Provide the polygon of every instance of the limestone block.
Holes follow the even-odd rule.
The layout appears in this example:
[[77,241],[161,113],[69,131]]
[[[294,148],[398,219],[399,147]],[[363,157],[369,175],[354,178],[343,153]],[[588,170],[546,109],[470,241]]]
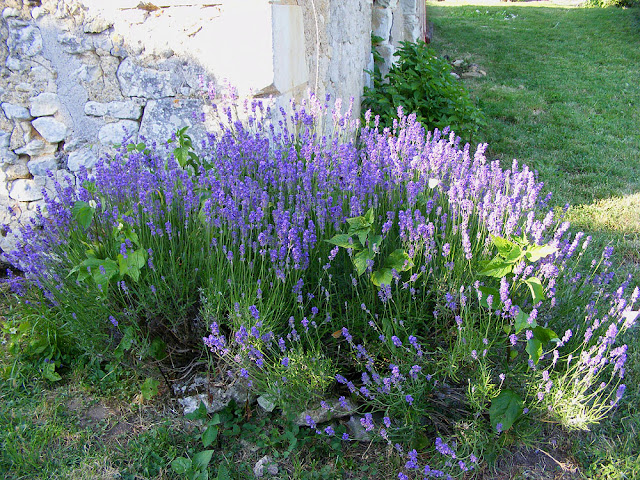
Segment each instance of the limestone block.
[[15,154],[15,153],[8,149],[4,148],[0,148],[0,165],[3,164],[14,164],[18,159],[18,155]]
[[5,65],[8,69],[14,72],[22,72],[28,69],[28,64],[20,60],[18,57],[8,56]]
[[[69,154],[67,166],[70,171],[75,172],[80,171],[83,167],[87,169],[92,169],[96,162],[98,158],[90,147],[85,147],[73,152]],[[118,140],[121,141],[122,139]]]
[[43,45],[42,37],[39,29],[33,25],[19,20],[8,19],[9,33],[9,37],[7,43],[11,56],[18,58],[23,57],[32,57],[38,54],[42,51]]
[[375,0],[374,4],[377,6],[387,8],[394,9],[396,8],[398,4],[398,0]]
[[58,149],[56,144],[49,143],[41,139],[34,139],[27,143],[25,146],[15,150],[15,153],[19,155],[28,155],[32,157],[49,154],[53,154]]
[[0,130],[0,148],[9,148],[10,143],[11,133],[9,132],[4,131]]
[[51,143],[57,143],[65,139],[69,132],[68,128],[62,123],[52,117],[41,117],[33,120],[32,125],[45,140]]
[[84,109],[85,114],[90,116],[94,116],[101,117],[107,115],[107,104],[93,101],[90,101],[85,104]]
[[30,99],[31,105],[30,112],[33,117],[37,117],[50,115],[54,115],[60,108],[60,101],[58,95],[54,93],[44,92]]
[[1,105],[7,119],[12,120],[30,120],[32,117],[28,109],[22,106],[9,103],[3,103]]
[[84,24],[83,29],[85,33],[98,34],[110,28],[114,23],[100,17],[98,17],[89,20]]
[[9,197],[15,200],[27,202],[43,199],[42,187],[33,179],[19,179],[14,181],[10,190]]
[[19,179],[27,179],[31,177],[29,170],[26,164],[22,163],[17,163],[10,165],[6,168],[5,173],[7,181],[11,181]]
[[372,11],[372,35],[380,37],[385,41],[389,40],[393,19],[393,13],[391,8],[374,7]]
[[121,144],[126,136],[129,141],[137,141],[139,126],[137,122],[130,120],[123,120],[105,125],[99,130],[98,137],[100,142],[105,145]]
[[19,17],[20,13],[20,12],[17,8],[7,7],[2,11],[2,15],[4,19],[15,17]]
[[81,81],[89,83],[94,83],[100,81],[101,73],[100,68],[96,65],[92,65],[82,64],[79,68],[72,72],[72,77],[76,78]]
[[134,101],[117,101],[106,103],[95,102],[91,101],[86,103],[84,110],[86,115],[95,116],[109,116],[120,119],[129,119],[136,120],[140,118],[142,114],[142,106]]
[[35,176],[46,176],[49,171],[54,171],[58,169],[57,160],[55,156],[44,156],[31,159],[27,164],[28,169],[31,174]]
[[207,138],[207,132],[214,131],[214,126],[210,123],[203,123],[192,120],[199,117],[205,112],[205,105],[203,100],[197,99],[183,99],[179,100],[169,99],[162,99],[158,100],[150,100],[145,107],[139,134],[144,137],[149,145],[154,141],[158,144],[164,144],[179,128],[189,127],[188,133],[192,138],[195,152],[202,153],[201,141]]
[[85,37],[79,38],[72,34],[68,32],[64,32],[58,36],[57,40],[61,45],[64,52],[71,54],[76,55],[84,53],[93,50],[93,45],[90,39]]
[[175,96],[176,92],[175,86],[179,80],[174,72],[164,71],[142,67],[134,63],[130,58],[126,58],[120,65],[117,71],[117,75],[123,95],[131,97],[139,97],[155,99]]
[[23,121],[17,123],[14,128],[11,135],[9,148],[14,151],[26,145],[27,142],[31,141],[32,134],[32,130],[31,123]]

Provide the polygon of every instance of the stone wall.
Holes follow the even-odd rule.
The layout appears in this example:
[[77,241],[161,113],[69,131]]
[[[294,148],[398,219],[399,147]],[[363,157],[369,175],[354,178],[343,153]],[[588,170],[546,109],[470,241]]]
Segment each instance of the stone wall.
[[16,225],[34,217],[38,207],[43,205],[43,189],[52,191],[51,171],[56,179],[75,185],[78,171],[92,168],[100,156],[109,155],[125,135],[134,141],[143,136],[147,142],[165,142],[177,129],[187,125],[197,144],[213,126],[193,119],[208,115],[208,106],[203,97],[202,85],[220,86],[223,80],[236,88],[240,96],[274,97],[283,106],[292,98],[301,99],[309,88],[321,96],[329,93],[333,98],[356,99],[354,115],[359,114],[359,99],[368,76],[363,71],[372,68],[370,35],[372,26],[379,29],[379,9],[384,8],[392,12],[389,45],[412,36],[405,17],[395,11],[412,0],[389,0],[386,7],[378,0],[320,0],[157,0],[149,3],[136,0],[3,0],[0,36],[0,250],[7,251],[14,247]]

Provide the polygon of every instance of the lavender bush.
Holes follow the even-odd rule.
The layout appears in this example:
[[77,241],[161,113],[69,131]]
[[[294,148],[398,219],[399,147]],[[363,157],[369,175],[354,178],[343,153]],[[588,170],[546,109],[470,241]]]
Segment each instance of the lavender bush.
[[[125,145],[112,160],[99,163],[93,178],[86,176],[78,189],[58,184],[55,198],[47,197],[47,216],[23,230],[24,243],[13,258],[42,297],[28,306],[48,318],[46,325],[80,349],[95,351],[96,338],[116,347],[136,332],[141,339],[161,338],[174,358],[189,359],[202,353],[202,340],[230,374],[245,378],[256,392],[268,396],[287,413],[327,405],[324,400],[331,393],[358,403],[364,428],[403,452],[402,443],[412,445],[400,477],[460,475],[482,459],[486,449],[514,438],[533,421],[555,421],[570,429],[585,429],[608,413],[622,396],[626,347],[619,338],[634,323],[629,312],[639,296],[637,287],[629,293],[630,279],[617,280],[611,268],[609,248],[600,254],[588,252],[589,237],[571,231],[560,213],[551,210],[533,171],[514,162],[509,170],[485,159],[483,144],[473,153],[449,131],[428,133],[400,108],[393,128],[381,129],[368,115],[362,128],[336,103],[333,109],[313,97],[287,114],[256,102],[240,104],[242,122],[231,107],[217,107],[221,132],[202,144],[203,156],[194,155],[188,134],[182,129],[168,145]],[[333,428],[310,425],[324,434],[333,435]]]

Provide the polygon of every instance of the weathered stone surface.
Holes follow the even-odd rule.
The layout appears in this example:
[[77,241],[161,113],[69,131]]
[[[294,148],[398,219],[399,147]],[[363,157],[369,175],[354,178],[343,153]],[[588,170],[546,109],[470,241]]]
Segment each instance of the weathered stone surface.
[[57,145],[45,141],[41,139],[34,139],[28,143],[23,147],[14,151],[18,154],[25,154],[31,156],[31,157],[54,153],[57,149]]
[[10,143],[11,133],[9,132],[4,131],[0,130],[0,148],[9,148]]
[[386,42],[389,38],[392,26],[393,16],[392,10],[389,8],[374,7],[372,11],[372,35],[380,37]]
[[30,122],[21,121],[17,123],[12,131],[10,140],[10,144],[9,148],[14,151],[26,145],[26,143],[30,141],[32,136],[31,131],[32,127]]
[[4,19],[15,17],[19,17],[20,13],[18,9],[17,8],[7,7],[2,11],[2,15]]
[[52,117],[41,117],[33,120],[32,125],[44,139],[51,143],[57,143],[65,139],[69,132],[68,128],[62,123]]
[[279,470],[278,464],[274,461],[272,457],[268,456],[264,456],[259,460],[258,460],[254,466],[253,471],[256,479],[263,478],[265,475],[274,476],[278,474]]
[[100,129],[98,136],[100,142],[105,145],[121,144],[125,136],[131,141],[137,141],[139,126],[137,122],[130,120],[122,120],[117,122],[107,124]]
[[326,401],[329,408],[327,409],[322,408],[310,409],[300,413],[295,419],[295,423],[300,426],[307,425],[307,416],[311,417],[316,424],[324,423],[332,419],[344,417],[352,414],[356,411],[356,407],[352,404],[350,400],[346,400],[346,410],[341,404],[339,400],[334,398]]
[[381,7],[392,9],[393,9],[397,8],[398,0],[375,0],[375,5]]
[[36,117],[51,115],[55,114],[60,109],[60,101],[58,95],[54,93],[44,92],[30,99],[31,106],[30,109],[31,116]]
[[6,180],[9,181],[20,179],[27,179],[31,177],[29,170],[26,164],[22,163],[16,163],[11,165],[5,170]]
[[57,160],[55,156],[46,156],[32,159],[26,164],[30,173],[35,176],[45,176],[50,171],[54,171],[58,169]]
[[66,32],[58,36],[58,41],[62,46],[63,50],[67,53],[76,55],[84,53],[93,50],[93,45],[90,39],[83,37],[79,38],[68,32]]
[[73,71],[72,75],[79,80],[84,82],[91,83],[95,83],[99,81],[101,76],[101,72],[98,65],[94,65],[82,64],[79,68]]
[[18,159],[18,155],[15,154],[15,153],[8,149],[4,148],[0,148],[0,164],[14,164]]
[[69,170],[73,172],[80,171],[83,167],[90,170],[94,166],[97,161],[97,157],[90,147],[85,147],[70,153],[68,159],[67,165]]
[[130,58],[126,58],[120,65],[118,69],[117,74],[121,89],[125,96],[138,97],[157,99],[165,97],[172,97],[176,95],[176,88],[177,78],[172,72],[157,70],[136,65]]
[[85,104],[84,111],[86,115],[93,116],[97,116],[99,117],[107,115],[107,104],[93,101],[90,101]]
[[84,24],[83,29],[85,33],[90,33],[97,34],[102,32],[106,30],[111,27],[113,23],[103,18],[97,17],[99,18],[94,18],[90,20]]
[[2,103],[2,108],[8,120],[28,120],[32,118],[32,117],[28,109],[22,106],[9,103]]
[[261,395],[257,398],[257,402],[260,407],[267,412],[271,412],[276,408],[276,404],[271,398],[271,397],[265,395]]
[[144,136],[148,144],[154,141],[160,144],[166,142],[179,128],[189,127],[188,133],[192,138],[195,152],[201,153],[201,141],[207,138],[207,132],[214,131],[214,125],[210,123],[202,123],[193,119],[200,118],[205,111],[204,101],[197,99],[183,99],[179,100],[169,99],[150,100],[145,107],[140,130],[140,136]]
[[14,181],[9,194],[9,197],[15,200],[27,202],[43,199],[43,194],[40,187],[35,180],[29,179],[19,179]]
[[9,36],[7,43],[11,56],[16,57],[32,57],[40,53],[43,47],[42,37],[38,28],[28,23],[12,19],[8,21],[9,29]]
[[371,436],[365,429],[362,425],[360,421],[362,417],[358,416],[351,416],[347,424],[349,431],[350,439],[353,440],[363,442],[367,442],[371,441]]
[[85,103],[85,114],[93,116],[105,116],[107,115],[115,118],[136,120],[140,118],[142,114],[142,106],[133,101],[117,101],[106,103],[94,102],[93,101]]

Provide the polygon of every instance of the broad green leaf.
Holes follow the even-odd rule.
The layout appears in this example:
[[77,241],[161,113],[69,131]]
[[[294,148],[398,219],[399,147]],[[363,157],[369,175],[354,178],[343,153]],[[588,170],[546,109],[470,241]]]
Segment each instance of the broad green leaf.
[[526,350],[534,364],[537,364],[542,353],[542,343],[539,339],[534,336],[534,337],[528,340],[527,343]]
[[480,305],[486,308],[490,308],[487,301],[487,297],[492,294],[493,298],[491,308],[492,310],[496,310],[500,308],[501,303],[500,302],[500,294],[498,289],[491,287],[481,286],[478,288],[482,294],[480,301]]
[[492,400],[491,406],[489,409],[490,421],[493,428],[496,429],[498,424],[502,424],[502,431],[508,430],[523,412],[523,400],[517,393],[509,389],[506,389],[501,391],[499,395]]
[[217,471],[216,480],[231,480],[231,478],[229,472],[227,468],[224,464],[220,464]]
[[118,264],[114,261],[110,259],[99,260],[97,259],[87,259],[87,261],[98,261],[97,267],[92,267],[91,271],[93,279],[96,285],[101,285],[103,293],[106,293],[111,279],[118,275],[119,269]]
[[537,326],[533,329],[534,337],[539,339],[544,345],[550,341],[558,339],[558,335],[552,330],[548,328],[540,326]]
[[538,325],[534,319],[532,324],[529,324],[528,321],[530,314],[528,314],[521,309],[515,317],[515,330],[516,334],[520,333],[522,330],[534,328]]
[[479,274],[493,277],[497,278],[501,278],[508,274],[512,272],[513,265],[505,261],[502,257],[498,255],[486,264]]
[[543,300],[544,300],[544,290],[542,285],[540,281],[537,277],[529,277],[525,282],[529,287],[532,297],[534,305]]
[[72,216],[77,222],[84,230],[88,229],[91,224],[94,215],[95,209],[89,205],[89,203],[82,201],[78,201],[73,204],[72,210]]
[[127,263],[127,274],[136,282],[138,281],[141,269],[146,265],[147,258],[148,254],[143,248],[141,248],[128,254]]
[[387,258],[385,262],[385,267],[392,269],[394,269],[398,272],[402,272],[408,270],[414,266],[414,265],[409,256],[403,249],[395,249]]
[[374,220],[374,209],[372,208],[370,208],[364,216],[364,220],[365,220],[367,226],[371,226],[373,224]]
[[544,245],[540,246],[535,246],[527,248],[526,255],[527,259],[531,262],[535,262],[542,258],[546,257],[558,251],[558,249],[549,245]]
[[148,377],[143,384],[141,388],[141,392],[144,399],[149,400],[158,394],[159,381],[153,378]]
[[504,238],[490,234],[491,239],[493,244],[498,248],[498,252],[505,258],[512,249],[515,245],[514,243]]
[[362,246],[357,239],[353,239],[351,235],[343,234],[339,234],[326,241],[332,244],[343,248],[361,250]]
[[183,457],[178,457],[171,462],[171,466],[174,471],[175,472],[180,475],[184,475],[191,469],[192,463],[190,459]]
[[382,241],[382,236],[380,235],[373,235],[368,239],[370,248],[373,248],[374,245],[381,245]]
[[212,444],[217,438],[219,429],[216,425],[209,425],[202,435],[202,441],[205,448]]
[[42,373],[44,378],[52,382],[60,381],[62,377],[55,371],[55,363],[51,362],[47,362],[43,364],[43,369]]
[[371,280],[373,284],[377,287],[379,287],[384,284],[387,285],[391,285],[393,278],[392,272],[390,268],[381,268],[381,269],[374,271],[371,276]]
[[362,275],[366,270],[368,266],[369,261],[373,260],[374,256],[373,251],[366,249],[353,256],[353,263],[359,276]]
[[201,401],[198,408],[194,411],[190,413],[185,415],[186,418],[190,420],[204,420],[206,419],[208,414],[207,409],[204,403]]
[[512,249],[505,255],[505,262],[509,263],[510,264],[516,264],[524,255],[524,254],[520,246],[516,245],[514,245]]

